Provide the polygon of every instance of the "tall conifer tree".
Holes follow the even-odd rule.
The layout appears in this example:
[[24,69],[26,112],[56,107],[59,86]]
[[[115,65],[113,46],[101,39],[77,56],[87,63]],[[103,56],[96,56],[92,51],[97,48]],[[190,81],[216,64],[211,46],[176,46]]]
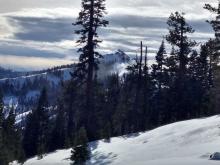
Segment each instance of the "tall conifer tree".
[[[175,51],[177,56],[179,69],[178,70],[179,74],[179,78],[182,79],[186,73],[187,66],[189,53],[191,53],[193,47],[196,46],[196,42],[189,39],[190,38],[186,35],[194,33],[194,31],[191,26],[186,23],[186,21],[184,17],[184,14],[180,14],[179,12],[176,12],[171,14],[167,22],[168,26],[169,33],[166,37],[167,41],[173,46],[174,46]],[[175,49],[176,47],[177,49],[177,50]]]
[[74,73],[75,76],[79,79],[80,83],[86,83],[86,105],[87,115],[86,128],[93,139],[95,135],[92,135],[93,131],[91,127],[93,110],[94,110],[93,90],[94,86],[94,80],[95,76],[94,73],[98,68],[99,59],[102,57],[95,49],[99,46],[98,45],[101,41],[98,36],[98,29],[104,26],[104,27],[109,23],[104,18],[105,13],[106,15],[105,0],[82,0],[82,9],[76,22],[74,25],[78,25],[81,29],[75,31],[77,32],[74,33],[81,35],[80,39],[76,42],[82,45],[84,46],[77,51],[81,53],[80,55],[79,62],[76,69]]
[[164,85],[164,80],[165,76],[164,73],[164,69],[166,61],[166,53],[164,41],[162,41],[161,45],[158,52],[157,51],[156,60],[156,64],[152,65],[152,75],[155,80],[159,91],[161,91],[162,85]]
[[176,70],[174,70],[170,73],[174,74],[169,77],[171,81],[169,85],[170,89],[173,94],[173,98],[170,101],[174,113],[176,114],[173,120],[179,120],[184,119],[188,116],[186,108],[184,108],[187,104],[188,99],[187,96],[188,92],[187,94],[186,86],[188,78],[187,77],[187,72],[189,60],[190,53],[192,53],[193,47],[196,46],[196,42],[189,39],[188,35],[194,33],[194,31],[192,27],[187,23],[184,17],[184,14],[180,14],[179,12],[174,12],[176,13],[171,13],[171,14],[167,21],[169,33],[166,37],[166,39],[173,47],[173,54],[175,55],[170,56],[173,58],[172,62],[175,62],[171,65],[173,66],[177,66]]

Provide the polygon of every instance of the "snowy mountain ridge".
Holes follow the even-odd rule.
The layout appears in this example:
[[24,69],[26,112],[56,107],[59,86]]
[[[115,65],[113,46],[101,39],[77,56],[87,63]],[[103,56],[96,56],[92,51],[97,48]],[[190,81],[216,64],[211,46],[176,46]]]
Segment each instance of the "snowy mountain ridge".
[[[91,151],[91,159],[87,163],[87,165],[126,165],[130,164],[135,165],[196,165],[218,165],[219,161],[210,160],[210,155],[220,150],[220,116],[213,116],[213,117],[184,121],[160,127],[151,131],[120,137],[112,138],[109,143],[101,140],[99,141],[89,143]],[[66,150],[59,150],[53,153],[48,154],[41,160],[37,160],[37,157],[27,160],[24,165],[68,165],[71,163],[69,159],[71,153],[71,149]]]
[[[10,81],[21,81],[19,82],[23,83],[25,79],[29,79],[32,80],[36,77],[43,76],[43,77],[51,80],[51,81],[56,83],[58,81],[54,80],[54,76],[51,76],[51,72],[52,74],[57,71],[64,72],[62,78],[65,82],[65,80],[69,80],[71,78],[69,73],[74,69],[70,68],[67,68],[67,67],[65,68],[59,69],[53,70],[55,71],[41,73],[37,74],[33,74],[25,76],[20,76],[12,78],[4,78],[0,79],[0,84],[1,82]],[[131,60],[131,58],[121,50],[118,50],[114,53],[104,55],[102,59],[100,61],[101,64],[103,65],[114,64],[112,65],[119,64],[126,64],[130,62]]]
[[[4,101],[5,105],[11,107],[12,105],[15,107],[18,114],[22,113],[25,114],[25,112],[30,111],[36,104],[38,96],[39,98],[40,91],[43,87],[47,87],[48,92],[49,100],[52,104],[55,104],[56,100],[54,96],[59,94],[62,89],[62,83],[71,79],[71,73],[74,69],[75,65],[57,67],[55,68],[42,71],[38,71],[27,73],[27,75],[21,75],[23,76],[4,78],[0,79],[0,86],[3,90],[4,96]],[[110,54],[104,55],[100,62],[99,70],[98,74],[99,78],[105,80],[105,77],[114,73],[118,73],[120,76],[126,72],[126,67],[130,60],[129,56],[123,52],[123,51],[119,50]]]
[[110,54],[108,54],[104,55],[103,58],[102,60],[101,58],[101,62],[102,62],[106,64],[111,63],[117,63],[121,64],[122,63],[129,63],[131,59],[130,57],[121,50],[120,49],[115,52]]

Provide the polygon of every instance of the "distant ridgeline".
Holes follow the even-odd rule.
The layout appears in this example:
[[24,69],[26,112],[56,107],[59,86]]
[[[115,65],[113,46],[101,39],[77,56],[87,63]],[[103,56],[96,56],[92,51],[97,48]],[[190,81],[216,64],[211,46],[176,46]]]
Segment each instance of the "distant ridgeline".
[[44,87],[46,87],[48,91],[49,98],[50,98],[49,102],[53,104],[56,102],[56,98],[53,96],[58,96],[56,95],[60,92],[61,86],[63,81],[69,80],[71,77],[70,73],[74,65],[64,65],[66,66],[62,66],[49,69],[45,70],[29,72],[26,73],[18,72],[20,74],[16,74],[8,78],[4,78],[6,77],[0,79],[0,88],[1,88],[4,95],[4,102],[6,107],[9,106],[14,106],[16,110],[17,114],[23,113],[31,110],[35,106],[41,90]]
[[[58,96],[61,92],[63,83],[71,79],[71,75],[70,72],[72,72],[75,64],[65,65],[43,70],[38,71],[26,72],[16,72],[11,70],[7,70],[3,68],[0,68],[0,88],[2,89],[4,96],[4,100],[5,106],[15,106],[17,114],[21,114],[31,110],[36,106],[39,95],[42,88],[45,87],[47,88],[49,101],[52,106],[55,106],[57,103],[56,97],[53,96]],[[127,65],[131,61],[130,57],[120,50],[119,50],[114,53],[105,55],[100,64],[99,77],[103,77],[115,72],[123,74]]]
[[22,72],[19,72],[8,69],[6,69],[2,67],[0,67],[0,79],[5,78],[12,78],[24,75],[26,73]]

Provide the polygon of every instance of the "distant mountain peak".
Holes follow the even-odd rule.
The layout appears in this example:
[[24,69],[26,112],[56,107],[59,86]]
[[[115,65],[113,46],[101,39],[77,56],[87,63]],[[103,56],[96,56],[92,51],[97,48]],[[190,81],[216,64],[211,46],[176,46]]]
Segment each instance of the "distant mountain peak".
[[105,62],[103,63],[127,63],[131,60],[129,56],[123,51],[119,49],[114,53],[104,55],[103,61]]

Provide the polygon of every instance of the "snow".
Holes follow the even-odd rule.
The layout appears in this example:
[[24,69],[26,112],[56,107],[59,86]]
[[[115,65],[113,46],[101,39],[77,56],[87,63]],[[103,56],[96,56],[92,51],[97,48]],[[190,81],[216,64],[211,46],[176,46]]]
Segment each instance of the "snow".
[[59,76],[54,75],[54,71],[47,72],[43,73],[30,75],[26,76],[22,76],[14,78],[8,78],[0,79],[0,83],[10,82],[9,83],[9,84],[15,86],[19,85],[20,89],[27,81],[28,79],[31,83],[32,82],[37,78],[42,78],[46,80],[51,84],[58,85],[63,79],[65,80],[69,80],[71,76],[70,75],[70,70],[71,72],[72,68],[62,68],[55,71],[60,71],[62,73],[61,77]]
[[[59,86],[61,82],[62,81],[66,81],[71,79],[71,73],[69,73],[73,71],[73,68],[67,68],[58,69],[54,71],[50,71],[37,74],[34,74],[26,76],[21,76],[13,78],[6,78],[0,79],[0,84],[2,83],[6,83],[6,82],[10,85],[15,86],[17,90],[21,89],[24,84],[28,82],[28,81],[33,83],[36,79],[40,79],[41,78],[45,80],[47,80],[50,85],[54,85]],[[113,70],[108,71],[110,74],[115,73],[119,73],[119,75],[123,75],[126,71],[127,64],[131,61],[130,57],[122,51],[121,50],[117,50],[117,51],[111,54],[107,54],[103,56],[103,59],[101,59],[100,64],[105,65],[112,65],[114,66],[111,68],[109,68]],[[57,72],[61,72],[61,75],[56,75]]]
[[3,99],[4,104],[10,107],[14,106],[15,109],[16,107],[18,102],[18,98],[15,96],[5,96]]
[[109,54],[104,55],[102,60],[100,61],[103,62],[104,64],[113,63],[119,63],[119,64],[123,63],[127,63],[131,60],[130,57],[121,50],[117,50],[115,53]]
[[[210,155],[216,152],[220,151],[220,115],[207,118],[190,120],[167,125],[148,132],[135,134],[122,137],[112,138],[109,143],[103,141],[91,142],[89,145],[91,149],[91,160],[87,162],[87,165],[126,165],[130,164],[135,165],[184,165],[216,165],[220,163],[220,161],[210,160]],[[59,150],[46,156],[41,160],[37,160],[37,158],[33,158],[27,161],[24,165],[69,165],[71,160],[69,160],[71,149],[67,150]]]
[[[0,79],[0,84],[2,84],[7,83],[7,84],[15,87],[17,91],[18,90],[22,90],[23,85],[28,82],[29,82],[33,83],[35,80],[40,79],[47,80],[47,84],[48,83],[52,86],[59,86],[62,81],[66,81],[71,79],[71,71],[72,73],[74,68],[70,67],[72,68],[65,67],[65,68],[58,69],[46,72],[47,71],[40,73],[24,76],[21,76],[13,78],[6,78]],[[105,71],[110,73],[110,74],[114,73],[118,73],[121,75],[126,72],[126,69],[127,65],[130,61],[131,60],[129,56],[124,53],[123,51],[119,50],[111,54],[107,54],[103,56],[104,58],[99,62],[103,65],[112,65],[114,66],[109,68],[113,70]]]
[[40,94],[40,91],[36,90],[30,90],[32,91],[28,91],[25,98],[28,100],[35,99],[33,98],[38,98]]
[[73,71],[72,67],[71,69],[65,69],[63,72],[63,80],[66,81],[71,79],[71,72],[73,72]]
[[123,76],[124,74],[128,73],[127,66],[128,68],[128,63],[126,64],[127,63],[122,63],[120,64],[116,64],[115,63],[114,68],[111,72],[112,74],[117,73],[118,73],[119,76]]
[[25,118],[33,111],[26,111],[28,112],[20,113],[18,116],[17,114],[15,120],[16,122],[14,123],[18,124],[21,123],[24,119]]

